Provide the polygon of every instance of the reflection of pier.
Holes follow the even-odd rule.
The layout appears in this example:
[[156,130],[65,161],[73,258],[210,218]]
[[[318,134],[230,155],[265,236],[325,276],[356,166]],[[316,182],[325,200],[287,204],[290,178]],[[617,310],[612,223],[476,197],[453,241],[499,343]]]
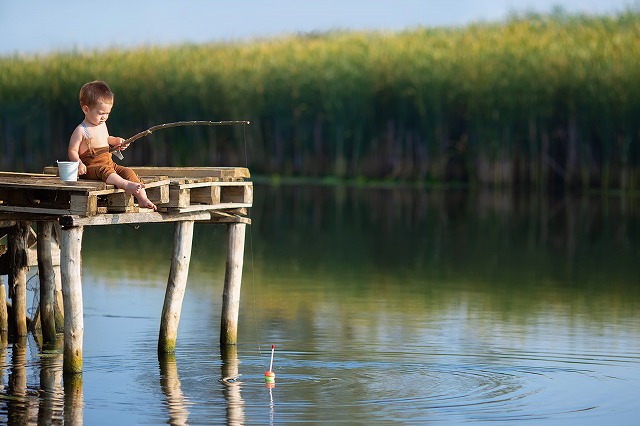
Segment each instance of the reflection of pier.
[[[246,168],[133,168],[145,180],[149,198],[159,207],[157,211],[138,208],[133,197],[114,187],[99,181],[62,182],[55,174],[58,168],[46,168],[43,174],[31,174],[0,172],[0,237],[7,235],[5,250],[0,250],[0,275],[8,274],[9,293],[12,300],[11,318],[7,318],[6,303],[0,303],[0,328],[14,336],[26,336],[28,332],[26,309],[26,274],[30,265],[28,253],[34,249],[30,241],[32,223],[37,223],[37,260],[40,278],[40,322],[44,343],[54,342],[61,323],[56,326],[56,306],[64,305],[64,373],[80,373],[82,369],[82,349],[84,328],[81,277],[81,249],[84,226],[174,222],[174,248],[161,319],[158,347],[158,353],[172,353],[175,348],[178,324],[186,285],[195,223],[226,224],[228,246],[222,310],[220,342],[222,346],[233,345],[237,342],[237,326],[246,223],[251,223],[246,213],[253,200],[253,188]],[[60,273],[55,270],[56,230],[60,235]],[[56,280],[61,281],[63,301],[56,301]],[[116,258],[106,260],[118,263]]]
[[239,380],[239,364],[237,352],[237,346],[231,345],[222,348],[221,356],[222,362],[221,370],[222,376],[222,382],[225,387],[223,391],[224,396],[227,403],[226,420],[228,425],[241,425],[245,423],[244,412],[244,402],[241,395],[241,383]]
[[187,401],[182,391],[177,369],[175,354],[169,353],[159,355],[160,371],[160,382],[162,390],[166,398],[170,425],[189,425],[188,420],[189,412],[187,408]]

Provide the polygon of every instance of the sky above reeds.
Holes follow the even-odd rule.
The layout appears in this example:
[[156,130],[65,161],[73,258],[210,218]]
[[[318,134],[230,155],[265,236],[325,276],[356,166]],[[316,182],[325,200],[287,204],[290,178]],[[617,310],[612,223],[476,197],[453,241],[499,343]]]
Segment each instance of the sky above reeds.
[[500,21],[515,13],[535,12],[548,13],[558,6],[568,13],[611,14],[630,8],[639,8],[640,0],[341,0],[238,0],[234,1],[204,0],[163,1],[155,0],[113,0],[102,2],[71,0],[52,2],[41,0],[0,1],[0,56],[21,53],[46,53],[58,51],[103,49],[113,47],[134,47],[144,45],[165,45],[179,43],[201,43],[213,41],[247,40],[288,34],[318,32],[338,29],[345,30],[398,30],[417,27],[458,26],[481,21]]

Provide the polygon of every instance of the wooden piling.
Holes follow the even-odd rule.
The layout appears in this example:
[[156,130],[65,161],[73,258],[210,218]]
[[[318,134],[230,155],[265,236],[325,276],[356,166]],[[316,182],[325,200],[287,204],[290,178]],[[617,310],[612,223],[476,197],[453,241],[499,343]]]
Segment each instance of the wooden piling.
[[194,226],[194,221],[181,221],[175,223],[174,230],[173,255],[165,296],[161,319],[158,347],[158,352],[162,354],[172,352],[175,350],[178,326],[180,318],[182,302],[186,288],[190,261]]
[[229,223],[227,230],[227,255],[223,295],[221,323],[220,340],[220,345],[233,345],[237,344],[237,328],[239,309],[245,238],[246,227],[246,223]]
[[[59,260],[53,265],[54,273],[54,281],[55,285],[54,296],[54,315],[57,334],[64,331],[64,307],[62,289],[60,262]],[[52,245],[52,257],[56,258],[60,260],[60,245],[61,227],[58,222],[54,222],[54,228],[53,239],[56,243]]]
[[55,303],[55,275],[53,265],[51,249],[52,243],[53,223],[48,221],[38,223],[37,238],[37,250],[38,266],[40,286],[40,301],[39,305],[40,311],[41,330],[44,343],[51,343],[56,341],[56,328],[54,307]]
[[30,222],[18,221],[15,225],[11,227],[8,236],[8,252],[10,265],[9,270],[9,293],[12,300],[12,316],[11,323],[13,327],[12,333],[16,337],[28,335],[26,304],[26,278],[28,271],[28,240],[30,229]]
[[63,370],[65,374],[82,372],[82,351],[84,327],[83,318],[83,305],[81,279],[81,248],[84,227],[80,226],[75,227],[63,228],[61,232],[61,274],[63,290],[64,318],[64,353]]
[[8,320],[7,304],[6,295],[6,289],[4,279],[4,277],[0,275],[0,347],[3,347],[2,342],[8,342],[8,333],[9,329]]

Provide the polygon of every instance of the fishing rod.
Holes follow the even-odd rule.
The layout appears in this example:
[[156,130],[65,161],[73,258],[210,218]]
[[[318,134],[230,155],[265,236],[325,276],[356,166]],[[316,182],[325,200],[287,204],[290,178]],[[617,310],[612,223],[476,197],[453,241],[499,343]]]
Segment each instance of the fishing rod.
[[238,121],[184,121],[160,124],[153,126],[148,129],[138,133],[135,135],[125,140],[119,146],[110,146],[109,151],[113,153],[119,160],[125,159],[120,150],[121,147],[126,147],[133,142],[141,138],[152,134],[154,131],[168,128],[186,126],[200,126],[198,125],[211,126],[236,125],[248,125],[251,121],[242,120]]

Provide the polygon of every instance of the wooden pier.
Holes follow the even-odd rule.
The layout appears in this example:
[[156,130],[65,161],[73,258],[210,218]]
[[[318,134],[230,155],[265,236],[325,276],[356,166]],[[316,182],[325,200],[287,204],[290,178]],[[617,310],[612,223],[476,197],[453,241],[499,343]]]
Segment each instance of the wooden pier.
[[[37,260],[40,284],[39,318],[43,342],[53,342],[62,325],[64,332],[64,354],[63,369],[65,374],[82,372],[83,318],[81,251],[84,226],[174,222],[174,248],[162,312],[158,344],[159,354],[172,353],[175,348],[182,303],[186,287],[195,223],[227,224],[227,254],[221,318],[220,343],[222,347],[237,344],[237,328],[246,226],[250,221],[246,211],[253,203],[253,186],[247,168],[176,168],[132,167],[145,183],[147,195],[158,207],[157,211],[138,207],[133,196],[101,181],[85,180],[66,182],[57,177],[57,167],[47,167],[42,174],[0,172],[0,239],[6,234],[6,247],[0,244],[0,275],[8,275],[9,294],[12,301],[10,316],[7,315],[4,285],[0,281],[0,335],[26,336],[28,332],[26,308],[26,277],[29,267]],[[59,245],[54,239],[55,230],[60,234]],[[34,222],[37,226],[37,234],[31,229]]]

